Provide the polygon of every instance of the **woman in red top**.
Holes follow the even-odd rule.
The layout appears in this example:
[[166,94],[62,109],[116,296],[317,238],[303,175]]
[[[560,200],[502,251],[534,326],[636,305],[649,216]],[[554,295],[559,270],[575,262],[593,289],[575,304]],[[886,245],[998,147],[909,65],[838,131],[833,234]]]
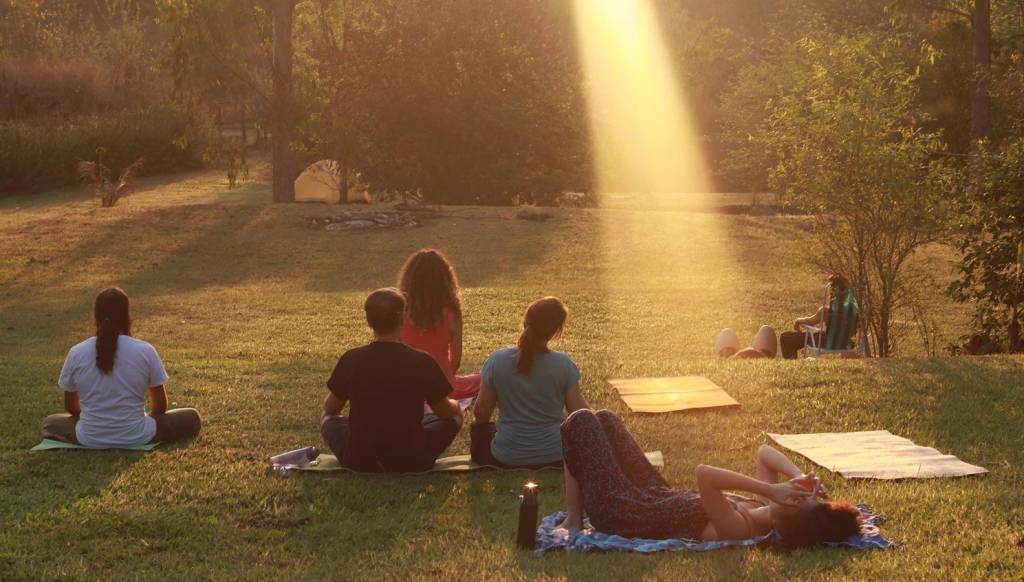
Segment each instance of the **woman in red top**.
[[457,400],[477,395],[480,388],[480,374],[457,375],[461,363],[463,323],[458,282],[454,269],[442,252],[432,249],[421,249],[410,256],[400,271],[398,285],[406,298],[406,310],[401,330],[401,341],[409,346],[426,352],[434,358],[455,390],[448,397]]

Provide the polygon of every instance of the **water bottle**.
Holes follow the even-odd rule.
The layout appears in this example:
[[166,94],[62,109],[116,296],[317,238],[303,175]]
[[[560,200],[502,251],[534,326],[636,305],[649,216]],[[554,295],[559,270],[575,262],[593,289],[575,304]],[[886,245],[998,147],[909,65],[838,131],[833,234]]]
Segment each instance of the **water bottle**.
[[274,456],[269,459],[271,469],[284,470],[296,468],[308,464],[319,456],[320,452],[318,448],[314,446],[310,446],[294,450]]
[[520,549],[534,550],[535,546],[536,535],[538,516],[538,496],[539,488],[537,484],[532,482],[527,482],[524,487],[520,499],[519,517],[517,539],[517,544]]

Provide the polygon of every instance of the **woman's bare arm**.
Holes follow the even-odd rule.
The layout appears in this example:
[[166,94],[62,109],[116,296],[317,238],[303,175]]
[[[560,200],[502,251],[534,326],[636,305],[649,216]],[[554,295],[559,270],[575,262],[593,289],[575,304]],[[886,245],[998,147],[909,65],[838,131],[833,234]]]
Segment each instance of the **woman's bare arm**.
[[724,491],[729,490],[746,491],[783,505],[796,505],[811,494],[793,481],[781,483],[769,483],[725,469],[706,465],[699,465],[696,470],[698,487],[705,511],[715,530],[717,539],[746,539],[751,533],[745,520],[725,496]]
[[757,466],[755,476],[760,480],[769,483],[775,483],[779,482],[780,473],[789,479],[802,477],[804,474],[791,460],[782,453],[769,445],[765,444],[758,449],[757,456]]
[[696,472],[698,488],[703,506],[711,524],[714,528],[717,540],[745,539],[751,536],[747,524],[735,507],[724,495],[724,489],[746,490],[756,488],[766,493],[765,483],[738,474],[727,470],[702,464],[698,466]]
[[481,388],[474,405],[474,416],[473,425],[481,425],[490,422],[492,416],[497,403],[497,395],[495,389],[485,382],[481,382]]
[[150,416],[155,416],[163,414],[167,412],[168,405],[166,392],[163,385],[148,388],[148,395],[151,406]]
[[769,445],[765,444],[758,449],[757,458],[757,470],[756,475],[758,479],[770,483],[776,483],[780,473],[789,479],[803,476],[802,470],[794,464],[791,460],[778,450]]
[[824,313],[824,308],[819,308],[815,314],[808,317],[798,318],[795,322],[795,327],[797,331],[802,331],[802,325],[817,325],[822,322]]
[[63,391],[64,406],[65,410],[74,417],[79,417],[81,412],[79,396],[77,392],[71,391]]
[[461,365],[461,361],[463,348],[463,321],[461,316],[456,315],[453,320],[451,329],[450,348],[450,360],[452,368],[452,374],[457,373]]
[[347,401],[338,397],[332,392],[328,392],[323,404],[324,414],[328,416],[335,416],[340,415]]
[[814,492],[815,496],[821,498],[828,498],[828,493],[814,472],[805,473],[783,453],[765,443],[758,450],[757,475],[759,479],[777,483],[780,473],[792,482],[796,483],[806,490]]
[[588,404],[582,395],[579,384],[576,384],[567,391],[565,399],[565,407],[568,415],[577,410],[588,408]]

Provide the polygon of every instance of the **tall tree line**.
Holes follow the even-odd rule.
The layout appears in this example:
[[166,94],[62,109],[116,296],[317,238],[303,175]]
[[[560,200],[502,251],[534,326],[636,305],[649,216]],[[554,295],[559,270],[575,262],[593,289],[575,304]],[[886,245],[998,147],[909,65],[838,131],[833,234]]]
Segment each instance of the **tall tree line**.
[[[166,92],[215,116],[242,114],[274,135],[275,200],[291,200],[290,182],[306,162],[327,157],[368,178],[377,189],[420,193],[431,201],[504,203],[516,198],[543,200],[562,190],[586,190],[591,186],[586,113],[570,0],[47,0],[0,0],[0,67],[13,72],[17,60],[33,54],[59,62],[56,38],[67,53],[124,54],[132,39],[143,38],[147,59],[125,70],[141,100]],[[787,80],[788,48],[818,27],[840,39],[893,22],[915,42],[929,42],[937,56],[922,69],[917,96],[922,126],[938,131],[952,154],[965,154],[978,139],[1005,140],[1020,105],[1014,102],[1014,71],[1018,71],[1024,8],[1019,0],[724,0],[712,3],[695,0],[652,0],[715,168],[720,190],[766,190],[769,152],[749,152],[741,137],[763,119],[764,101]],[[126,59],[112,56],[99,61],[104,68]],[[43,100],[26,97],[19,101],[28,105]],[[766,73],[781,68],[781,77]]]

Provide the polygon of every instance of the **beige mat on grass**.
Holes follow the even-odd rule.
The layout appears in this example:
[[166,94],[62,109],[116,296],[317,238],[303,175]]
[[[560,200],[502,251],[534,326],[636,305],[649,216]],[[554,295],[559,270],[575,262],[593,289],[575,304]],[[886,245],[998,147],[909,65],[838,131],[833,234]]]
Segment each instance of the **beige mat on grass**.
[[953,477],[987,473],[985,468],[966,463],[954,456],[942,454],[938,450],[917,445],[908,439],[895,435],[885,430],[842,433],[819,433],[784,435],[768,433],[769,437],[782,446],[806,457],[815,463],[849,478],[864,478],[887,479]]
[[[477,464],[470,459],[470,455],[457,455],[448,457],[443,457],[437,460],[432,470],[426,472],[455,472],[472,471],[487,468],[506,470],[506,469]],[[334,455],[326,454],[321,454],[312,464],[297,468],[298,470],[309,471],[325,471],[350,470],[342,466]],[[664,458],[660,451],[644,453],[651,464],[657,467],[664,467]],[[545,467],[545,469],[553,469],[562,470],[558,467]]]
[[685,377],[624,379],[609,381],[632,412],[649,413],[660,413],[692,409],[730,407],[740,407],[739,403],[715,383],[703,376],[683,376]]

